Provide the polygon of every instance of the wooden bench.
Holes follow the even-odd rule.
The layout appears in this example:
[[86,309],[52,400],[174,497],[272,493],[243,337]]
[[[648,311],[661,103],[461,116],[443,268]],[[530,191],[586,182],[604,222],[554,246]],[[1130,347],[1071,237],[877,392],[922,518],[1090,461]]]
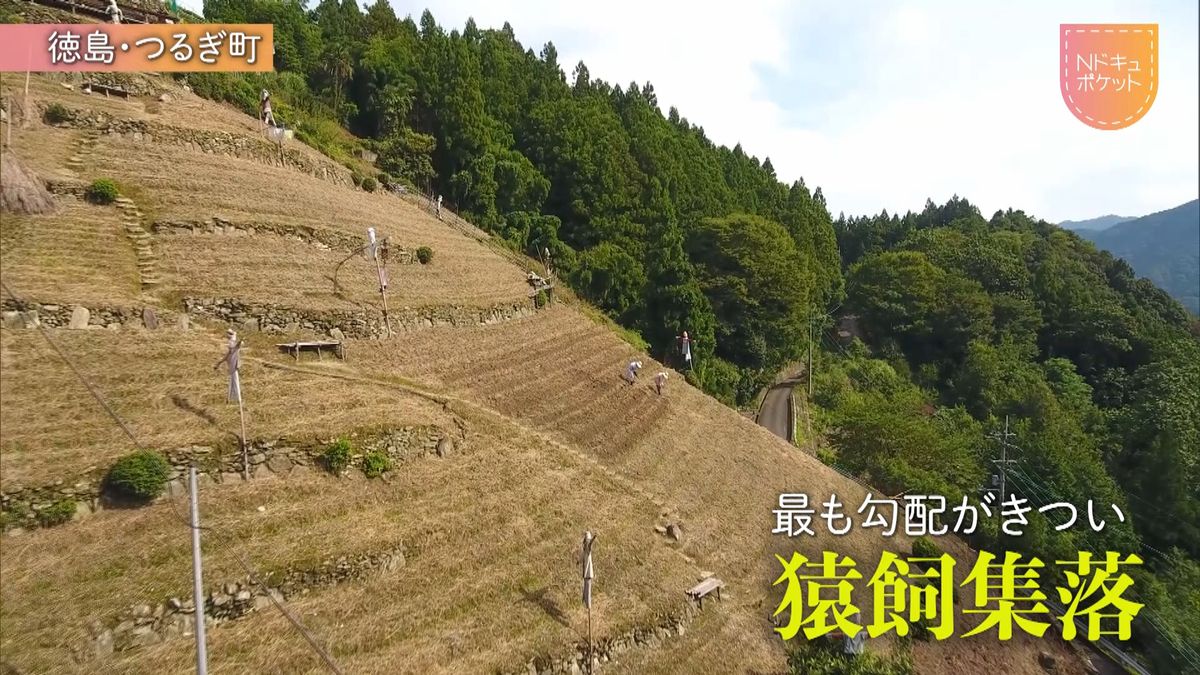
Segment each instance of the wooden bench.
[[128,98],[131,93],[123,88],[98,83],[88,82],[84,85],[85,90],[97,93],[101,93],[107,96],[115,95],[122,98]]
[[322,349],[331,349],[339,359],[344,359],[344,347],[342,342],[338,341],[299,341],[290,343],[278,343],[276,346],[281,350],[292,354],[298,362],[301,351],[316,351],[318,355],[318,359],[322,359]]
[[704,598],[709,595],[715,593],[717,599],[721,600],[721,589],[725,587],[725,583],[716,577],[708,577],[692,588],[685,593],[702,608]]

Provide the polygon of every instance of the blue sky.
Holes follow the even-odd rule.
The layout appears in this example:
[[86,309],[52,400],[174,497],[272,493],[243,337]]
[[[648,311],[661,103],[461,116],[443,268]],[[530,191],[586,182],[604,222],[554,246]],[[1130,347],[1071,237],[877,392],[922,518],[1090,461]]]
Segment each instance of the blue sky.
[[[1053,222],[1108,214],[1143,215],[1195,199],[1200,178],[1197,7],[1196,1],[1146,2],[1091,0],[972,2],[944,0],[877,2],[746,0],[561,2],[546,0],[430,0],[419,2],[392,1],[398,14],[418,16],[428,5],[441,25],[460,28],[471,15],[481,27],[498,27],[508,20],[525,46],[535,48],[552,39],[567,72],[583,59],[593,77],[619,83],[652,81],[663,109],[672,104],[714,140],[772,160],[781,180],[800,179],[823,189],[832,211],[852,214],[920,210],[927,197],[941,202],[955,193],[968,198],[987,215],[1000,208],[1019,208]],[[1151,111],[1133,127],[1102,132],[1082,124],[1069,113],[1058,90],[1059,23],[1159,23],[1161,87]]]

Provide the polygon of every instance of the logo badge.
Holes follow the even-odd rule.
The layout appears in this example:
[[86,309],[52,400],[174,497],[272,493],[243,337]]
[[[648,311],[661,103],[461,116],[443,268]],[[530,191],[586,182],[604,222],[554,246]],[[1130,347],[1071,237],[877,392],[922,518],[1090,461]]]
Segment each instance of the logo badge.
[[1155,99],[1158,86],[1158,49],[1159,33],[1157,24],[1061,24],[1060,29],[1060,82],[1063,99],[1071,113],[1082,122],[1097,129],[1112,130],[1125,128],[1140,120],[1149,110]]

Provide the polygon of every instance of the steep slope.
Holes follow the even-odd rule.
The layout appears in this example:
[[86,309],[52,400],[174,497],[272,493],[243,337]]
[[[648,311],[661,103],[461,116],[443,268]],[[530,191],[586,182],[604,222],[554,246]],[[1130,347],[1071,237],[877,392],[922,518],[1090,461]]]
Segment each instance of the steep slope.
[[[140,509],[107,508],[92,498],[105,468],[133,447],[31,325],[32,310],[145,446],[166,452],[178,467],[195,460],[204,469],[205,580],[224,619],[208,633],[212,668],[226,672],[318,672],[322,666],[300,637],[247,586],[244,554],[349,672],[517,672],[565,669],[587,634],[574,553],[583,529],[599,531],[595,632],[615,670],[630,672],[776,672],[784,667],[784,648],[769,622],[779,600],[777,554],[839,552],[870,568],[885,548],[906,555],[912,542],[867,531],[789,539],[769,535],[778,494],[799,491],[856,505],[868,491],[672,376],[662,398],[645,381],[663,367],[631,348],[586,309],[569,302],[535,313],[528,309],[522,270],[487,243],[466,236],[396,196],[355,191],[337,166],[301,147],[279,159],[246,119],[160,82],[170,99],[98,100],[35,77],[38,104],[58,102],[76,113],[63,128],[40,127],[21,132],[14,150],[51,180],[65,206],[58,215],[3,220],[3,280],[26,304],[7,299],[0,341],[0,486],[6,506],[71,489],[85,505],[70,524],[3,534],[0,641],[5,660],[28,672],[174,672],[188,669],[193,648],[170,608],[190,595],[189,542],[179,499],[167,498]],[[956,639],[917,648],[918,672],[1042,673],[1038,652],[1050,651],[1064,673],[1081,672],[1071,650],[1059,641]],[[389,302],[398,335],[383,337],[373,267],[353,255],[369,225],[405,248],[432,246],[432,265],[392,264]],[[213,371],[225,328],[243,329],[249,349],[242,375],[254,477],[239,478],[237,407],[225,402],[224,375]],[[397,467],[381,480],[327,476],[313,456],[336,436],[391,454]],[[347,334],[347,360],[295,361],[273,343],[320,336],[333,326]],[[131,207],[91,207],[74,196],[83,184],[101,175],[118,179]],[[705,570],[728,582],[728,595],[695,615],[682,595]],[[618,375],[634,355],[647,363],[642,382],[629,386]],[[93,330],[65,329],[75,304],[89,308]],[[136,283],[148,261],[162,283]],[[682,530],[678,542],[656,531],[670,523]],[[957,561],[964,575],[974,554],[963,549]],[[158,329],[146,327],[144,308],[155,310]],[[871,601],[864,589],[857,600],[869,616]],[[145,235],[130,236],[128,215]],[[175,103],[198,121],[189,127]],[[979,619],[960,615],[960,628]]]
[[1079,231],[1078,234],[1129,263],[1138,275],[1148,278],[1177,299],[1194,314],[1200,314],[1200,200],[1194,200],[1181,206],[1118,224],[1110,228],[1098,231]]

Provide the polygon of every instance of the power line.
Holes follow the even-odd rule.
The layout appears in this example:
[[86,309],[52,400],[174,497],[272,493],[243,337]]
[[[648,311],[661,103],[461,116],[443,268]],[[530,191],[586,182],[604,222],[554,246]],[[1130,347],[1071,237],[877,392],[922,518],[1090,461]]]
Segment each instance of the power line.
[[1001,447],[1001,456],[999,460],[993,460],[991,461],[999,467],[999,489],[1000,503],[1003,504],[1005,497],[1006,483],[1007,475],[1011,466],[1017,465],[1017,460],[1013,459],[1008,459],[1008,449],[1014,446],[1008,441],[1017,435],[1009,430],[1009,416],[1006,414],[1003,432],[998,432],[988,435],[988,438],[999,442]]
[[[1168,629],[1164,627],[1158,615],[1150,607],[1143,607],[1145,617],[1153,632],[1172,648],[1171,657],[1178,661],[1183,661],[1194,667],[1200,666],[1200,655],[1190,647],[1180,642],[1178,638]],[[1031,487],[1021,488],[1028,494],[1036,494],[1038,501],[1045,501],[1039,506],[1044,506],[1052,501],[1064,501],[1052,487],[1048,487],[1019,471],[1015,471],[1014,478],[1020,484],[1024,484]],[[1086,550],[1098,556],[1102,553],[1094,544],[1088,544],[1086,540],[1080,544]],[[1160,554],[1156,549],[1150,548]]]
[[[225,543],[238,549],[235,556],[242,567],[251,579],[267,596],[275,607],[305,639],[332,672],[343,675],[343,671],[311,633],[262,580],[260,573],[250,564],[240,541],[231,532],[225,532]],[[129,427],[111,407],[76,366],[72,360],[39,321],[36,326],[42,336],[60,358],[64,361],[75,376],[139,450],[146,448]],[[193,524],[179,513],[174,496],[168,490],[168,500],[176,517],[189,529],[217,532],[211,528]],[[0,280],[0,285],[18,307],[24,307],[28,304],[14,293],[6,283]]]

